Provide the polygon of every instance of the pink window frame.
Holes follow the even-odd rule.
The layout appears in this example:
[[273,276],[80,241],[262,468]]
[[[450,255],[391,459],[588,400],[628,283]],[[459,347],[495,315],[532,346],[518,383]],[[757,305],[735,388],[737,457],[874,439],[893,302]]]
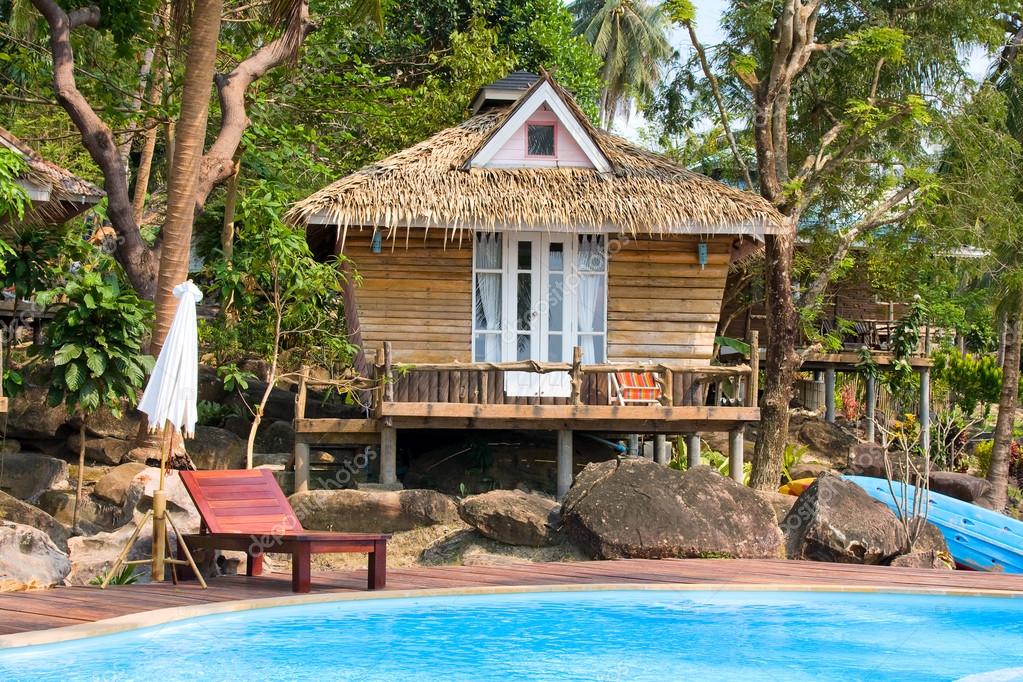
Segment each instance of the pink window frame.
[[[547,159],[556,159],[558,155],[559,135],[559,127],[557,122],[549,122],[543,121],[531,122],[527,121],[525,138],[524,142],[526,158]],[[532,126],[540,127],[540,126],[553,128],[553,154],[549,155],[545,155],[531,154],[529,150],[529,128]]]

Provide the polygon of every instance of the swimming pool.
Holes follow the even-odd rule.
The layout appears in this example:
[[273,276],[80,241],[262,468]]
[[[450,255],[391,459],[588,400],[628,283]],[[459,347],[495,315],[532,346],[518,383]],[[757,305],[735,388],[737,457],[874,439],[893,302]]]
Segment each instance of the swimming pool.
[[253,678],[291,680],[641,680],[954,680],[977,674],[972,680],[1023,680],[1023,599],[982,597],[833,592],[610,590],[400,598],[334,602],[267,608],[201,617],[124,633],[64,643],[0,651],[0,680],[236,680]]

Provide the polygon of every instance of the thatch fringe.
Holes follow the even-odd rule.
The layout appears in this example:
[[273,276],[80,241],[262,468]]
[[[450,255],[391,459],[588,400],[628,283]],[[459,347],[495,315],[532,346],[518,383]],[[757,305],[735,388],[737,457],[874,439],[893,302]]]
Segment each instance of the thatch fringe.
[[611,174],[583,168],[462,168],[513,112],[514,106],[485,112],[335,182],[296,204],[288,214],[291,222],[307,225],[313,216],[341,228],[369,226],[383,228],[385,238],[394,238],[396,228],[410,225],[443,228],[448,231],[541,228],[563,231],[610,227],[624,233],[713,233],[726,228],[756,235],[774,229],[782,219],[771,204],[757,195],[736,189],[689,170],[660,155],[648,151],[590,125],[570,96],[559,91],[612,165]]

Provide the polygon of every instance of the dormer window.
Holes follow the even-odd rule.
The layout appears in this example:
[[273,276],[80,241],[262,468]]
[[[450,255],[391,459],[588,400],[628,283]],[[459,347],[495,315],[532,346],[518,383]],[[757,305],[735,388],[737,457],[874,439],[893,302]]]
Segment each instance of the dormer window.
[[527,129],[527,156],[536,157],[552,157],[556,156],[556,139],[555,124],[528,124]]

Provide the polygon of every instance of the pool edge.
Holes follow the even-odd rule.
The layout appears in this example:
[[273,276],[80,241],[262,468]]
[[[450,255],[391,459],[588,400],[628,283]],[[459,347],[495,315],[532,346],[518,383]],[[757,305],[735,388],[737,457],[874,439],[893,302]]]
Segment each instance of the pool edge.
[[677,591],[708,592],[716,591],[745,592],[785,591],[794,592],[868,593],[1015,598],[1023,598],[1023,591],[928,587],[887,587],[852,585],[828,585],[797,583],[732,584],[724,583],[682,584],[676,583],[599,583],[595,584],[563,584],[523,586],[484,586],[457,588],[441,588],[371,592],[327,592],[219,602],[163,608],[46,630],[0,635],[0,650],[6,650],[72,641],[126,632],[204,616],[286,606],[338,602],[427,597],[592,591]]

